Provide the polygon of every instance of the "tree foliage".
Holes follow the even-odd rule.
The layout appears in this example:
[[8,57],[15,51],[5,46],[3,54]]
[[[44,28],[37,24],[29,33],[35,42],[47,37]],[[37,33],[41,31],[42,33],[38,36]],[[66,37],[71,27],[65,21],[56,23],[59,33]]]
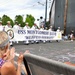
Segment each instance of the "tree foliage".
[[15,18],[14,22],[15,21],[16,22],[17,20],[19,25],[20,23],[22,27],[23,21],[23,17],[20,15],[16,15]]
[[25,23],[28,22],[30,27],[32,27],[33,23],[34,24],[35,19],[32,15],[28,15],[27,13]]
[[[2,20],[2,24],[5,25],[7,24],[7,21],[11,21],[11,23],[12,27],[17,20],[19,25],[20,23],[22,28],[23,27],[24,27],[26,22],[28,22],[30,27],[32,27],[35,21],[35,19],[31,14],[27,14],[25,20],[25,22],[23,22],[23,16],[21,15],[16,15],[14,21],[8,16],[7,15],[3,15],[2,18],[0,16],[0,20]],[[42,18],[41,16],[40,18]],[[46,23],[48,24],[48,22]],[[47,26],[48,26],[49,25],[47,25]]]
[[7,21],[10,21],[12,26],[13,26],[13,21],[9,16],[5,15],[3,15],[1,19],[2,20],[2,24],[5,25],[7,24]]

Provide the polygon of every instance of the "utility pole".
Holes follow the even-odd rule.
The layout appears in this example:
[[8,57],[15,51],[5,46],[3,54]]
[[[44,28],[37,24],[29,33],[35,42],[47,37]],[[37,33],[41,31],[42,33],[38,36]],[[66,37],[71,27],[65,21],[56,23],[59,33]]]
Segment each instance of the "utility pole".
[[55,1],[56,0],[53,0],[51,7],[49,14],[49,24],[51,24],[51,19],[52,11],[53,5]]
[[66,34],[66,30],[67,20],[67,16],[68,4],[68,0],[65,0],[65,5],[64,16],[64,36]]
[[47,0],[46,0],[45,11],[45,18],[44,29],[46,27],[46,23],[47,17]]

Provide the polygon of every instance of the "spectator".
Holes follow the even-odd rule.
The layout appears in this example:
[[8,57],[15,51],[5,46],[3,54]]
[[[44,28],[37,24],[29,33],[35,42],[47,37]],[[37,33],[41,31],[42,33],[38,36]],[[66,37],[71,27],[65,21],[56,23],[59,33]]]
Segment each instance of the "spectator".
[[23,54],[20,54],[18,58],[17,65],[18,65],[17,70],[14,64],[14,59],[15,55],[14,51],[15,53],[15,48],[13,48],[9,49],[10,45],[9,44],[9,38],[6,32],[2,31],[0,31],[0,74],[3,75],[21,75],[21,66],[23,59]]
[[3,31],[2,21],[0,21],[0,31]]

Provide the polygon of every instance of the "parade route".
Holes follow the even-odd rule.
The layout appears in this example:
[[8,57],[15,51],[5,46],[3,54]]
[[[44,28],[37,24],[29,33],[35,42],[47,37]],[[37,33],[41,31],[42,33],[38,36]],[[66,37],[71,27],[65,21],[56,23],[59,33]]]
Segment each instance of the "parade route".
[[14,44],[14,46],[16,50],[17,53],[23,52],[23,53],[27,50],[29,50],[31,54],[35,54],[36,55],[45,57],[51,59],[62,62],[70,61],[69,62],[75,63],[75,41],[71,42],[72,41],[62,41],[58,42],[54,41],[52,43],[48,42],[44,44],[45,43],[34,44],[24,45],[22,42],[18,44]]

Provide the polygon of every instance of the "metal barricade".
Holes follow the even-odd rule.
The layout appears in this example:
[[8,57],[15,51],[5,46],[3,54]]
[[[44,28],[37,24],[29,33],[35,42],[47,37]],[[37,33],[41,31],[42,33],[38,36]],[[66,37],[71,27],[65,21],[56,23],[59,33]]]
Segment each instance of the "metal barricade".
[[56,61],[52,60],[53,59],[48,59],[43,57],[31,54],[25,54],[23,59],[24,63],[25,66],[27,71],[28,75],[75,75],[75,67],[67,65],[67,64]]

